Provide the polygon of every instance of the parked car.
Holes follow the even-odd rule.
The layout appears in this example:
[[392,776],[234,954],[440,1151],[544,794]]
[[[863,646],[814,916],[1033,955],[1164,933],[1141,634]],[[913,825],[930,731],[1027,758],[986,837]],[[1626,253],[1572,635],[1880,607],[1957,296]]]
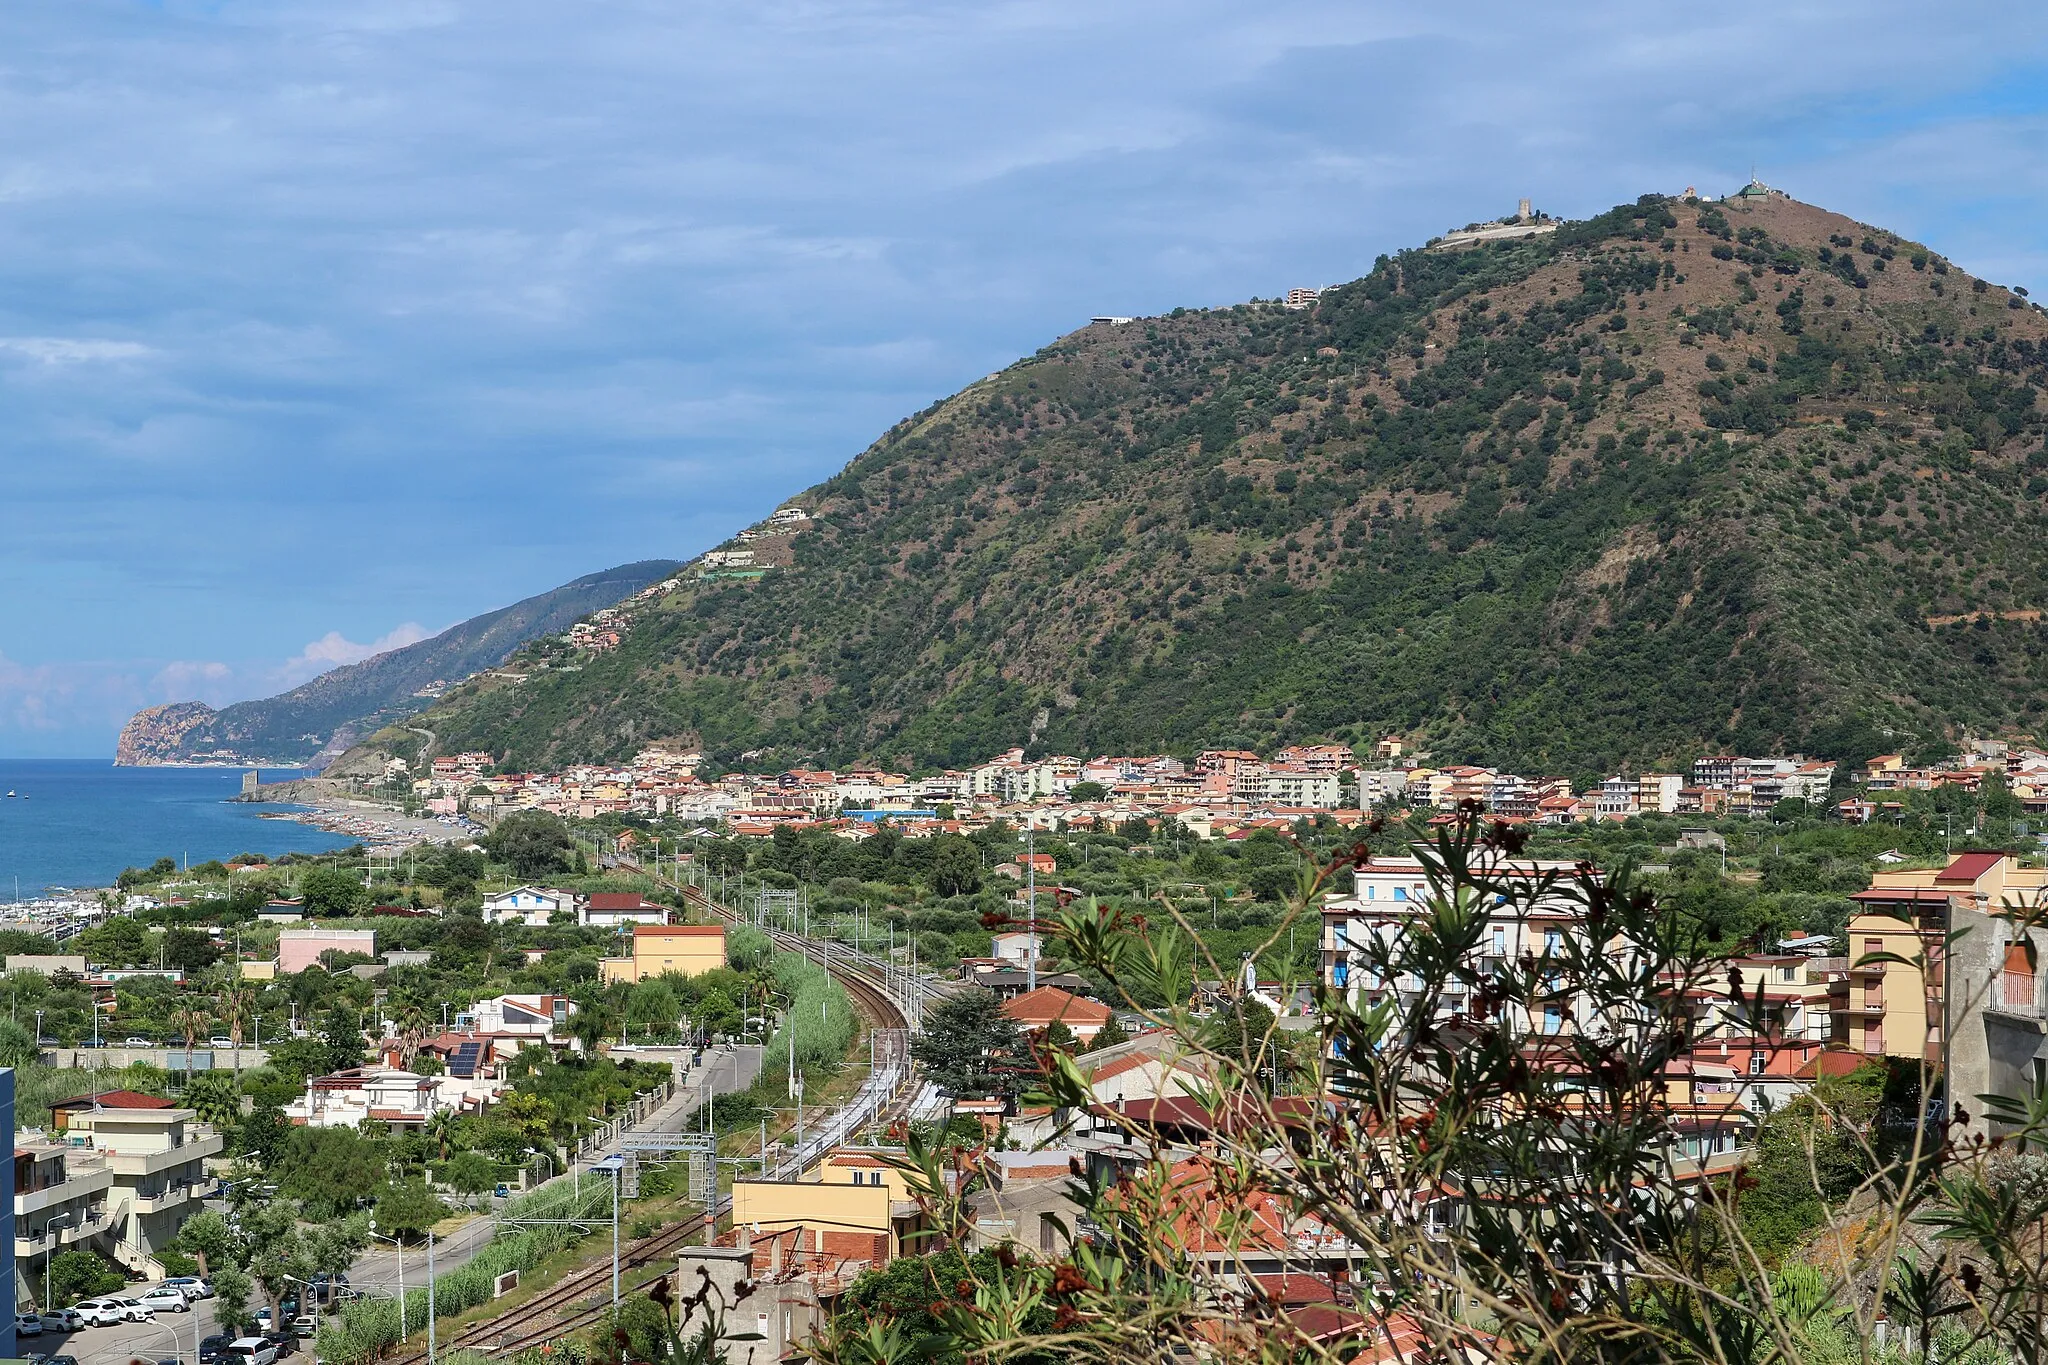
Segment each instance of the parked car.
[[310,1340],[317,1335],[319,1328],[318,1320],[315,1316],[302,1315],[293,1319],[291,1324],[293,1335],[301,1340]]
[[261,1335],[236,1339],[227,1345],[221,1358],[229,1365],[275,1365],[279,1353],[275,1344]]
[[127,1314],[127,1321],[146,1322],[155,1321],[155,1306],[142,1302],[139,1298],[128,1296],[114,1297],[113,1301],[121,1306]]
[[124,1039],[123,1046],[148,1048],[156,1046],[154,1040],[137,1035],[130,1035]]
[[213,1287],[206,1279],[196,1276],[176,1276],[163,1281],[166,1285],[176,1287],[190,1300],[200,1300],[213,1298],[215,1294]]
[[44,1332],[43,1324],[39,1315],[34,1313],[17,1314],[15,1330],[17,1337],[39,1337]]
[[197,1345],[197,1357],[198,1365],[216,1365],[224,1359],[224,1354],[232,1339],[227,1334],[218,1333],[202,1338]]
[[67,1354],[57,1354],[46,1357],[43,1365],[79,1365],[77,1357]]
[[83,1301],[73,1306],[73,1311],[79,1314],[82,1323],[87,1326],[105,1326],[133,1320],[129,1311],[119,1300],[112,1298],[97,1298]]
[[191,1304],[183,1292],[177,1287],[166,1284],[151,1289],[139,1296],[138,1301],[154,1310],[176,1313],[186,1313],[191,1311]]
[[84,1325],[78,1313],[73,1308],[45,1310],[41,1315],[46,1329],[64,1332],[74,1331]]
[[214,1048],[231,1048],[235,1046],[233,1039],[226,1036],[214,1036],[209,1039],[209,1045]]

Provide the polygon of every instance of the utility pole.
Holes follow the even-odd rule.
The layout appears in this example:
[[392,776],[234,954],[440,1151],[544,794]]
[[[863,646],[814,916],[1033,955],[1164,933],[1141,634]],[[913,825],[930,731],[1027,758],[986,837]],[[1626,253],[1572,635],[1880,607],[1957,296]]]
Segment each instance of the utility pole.
[[434,1365],[436,1346],[435,1268],[435,1240],[433,1229],[426,1229],[428,1260],[428,1285],[427,1330],[428,1334],[427,1357],[428,1365]]

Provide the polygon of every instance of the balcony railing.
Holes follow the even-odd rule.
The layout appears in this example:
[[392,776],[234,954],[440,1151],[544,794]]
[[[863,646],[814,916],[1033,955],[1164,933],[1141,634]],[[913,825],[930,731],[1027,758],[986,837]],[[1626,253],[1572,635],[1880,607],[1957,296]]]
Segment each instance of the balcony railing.
[[2019,971],[2000,971],[1993,983],[1986,1009],[1990,1012],[2010,1016],[2018,1016],[2034,1020],[2048,1019],[2048,1010],[2044,1010],[2039,986],[2040,978],[2036,973]]

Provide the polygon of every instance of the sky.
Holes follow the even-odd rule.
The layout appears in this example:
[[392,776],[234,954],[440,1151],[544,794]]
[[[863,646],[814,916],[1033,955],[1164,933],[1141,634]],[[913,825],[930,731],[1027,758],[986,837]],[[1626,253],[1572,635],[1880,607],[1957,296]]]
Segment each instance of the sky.
[[602,567],[699,553],[841,467],[893,422],[1103,313],[1143,315],[1357,278],[1376,257],[1531,199],[1548,213],[1581,217],[1649,191],[1724,193],[1750,177],[1923,242],[1993,282],[2048,288],[2048,9],[2006,3],[1685,5],[1055,0],[710,4],[695,0],[23,1],[0,8],[0,756],[109,756],[121,722],[145,704],[262,696]]

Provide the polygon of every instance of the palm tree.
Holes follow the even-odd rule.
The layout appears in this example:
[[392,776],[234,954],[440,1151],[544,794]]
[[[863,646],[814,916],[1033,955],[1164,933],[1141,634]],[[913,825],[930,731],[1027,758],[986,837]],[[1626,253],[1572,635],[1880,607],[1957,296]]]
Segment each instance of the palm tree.
[[189,1078],[192,1068],[191,1053],[195,1050],[197,1037],[209,1027],[210,1019],[209,1014],[195,1006],[187,1005],[173,1012],[169,1017],[169,1023],[184,1034],[186,1043],[186,1070]]
[[254,1015],[254,992],[252,987],[238,981],[221,994],[221,1005],[234,1051],[234,1073],[239,1076],[240,1051],[242,1045],[245,1025]]
[[417,1003],[405,1003],[397,1012],[395,1020],[397,1025],[402,1069],[410,1070],[430,1028],[430,1023],[426,1011]]
[[427,1137],[438,1145],[441,1161],[445,1163],[449,1159],[451,1143],[458,1117],[455,1110],[442,1110],[433,1115],[427,1126]]

